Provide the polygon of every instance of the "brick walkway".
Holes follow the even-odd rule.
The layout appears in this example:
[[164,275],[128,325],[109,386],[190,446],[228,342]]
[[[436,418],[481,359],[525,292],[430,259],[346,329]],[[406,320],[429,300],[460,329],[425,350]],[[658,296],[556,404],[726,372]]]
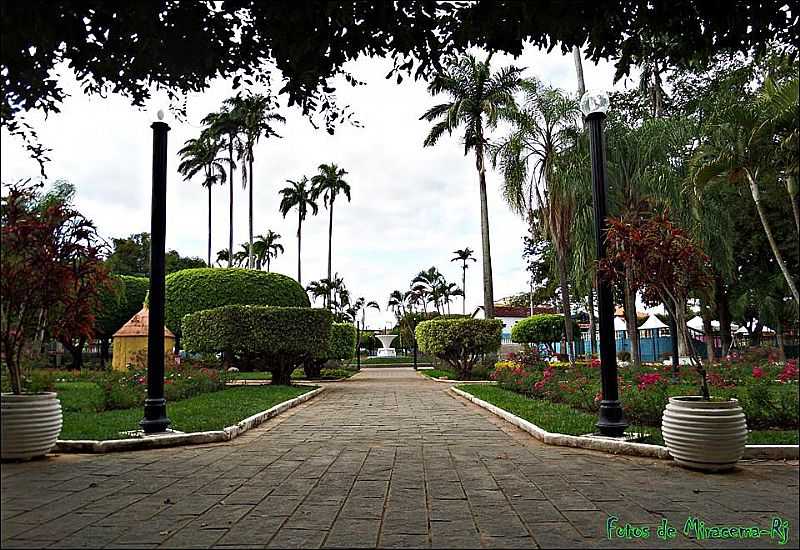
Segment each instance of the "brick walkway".
[[[790,521],[790,548],[798,545],[798,466],[779,463],[751,462],[727,475],[705,475],[680,469],[669,462],[613,456],[581,450],[545,446],[493,416],[446,393],[447,385],[424,380],[410,369],[366,369],[349,382],[333,384],[320,397],[227,444],[102,455],[63,455],[43,461],[2,465],[2,547],[216,548],[361,547],[616,547],[627,541],[605,539],[606,516],[617,515],[621,522],[652,525],[651,538],[628,546],[679,547],[720,546],[719,541],[694,542],[681,535],[669,543],[656,538],[655,527],[665,517],[680,531],[688,515],[698,515],[708,523],[766,525],[776,513]],[[729,542],[729,546],[752,547],[754,541]],[[777,546],[776,541],[761,540],[755,546]]]

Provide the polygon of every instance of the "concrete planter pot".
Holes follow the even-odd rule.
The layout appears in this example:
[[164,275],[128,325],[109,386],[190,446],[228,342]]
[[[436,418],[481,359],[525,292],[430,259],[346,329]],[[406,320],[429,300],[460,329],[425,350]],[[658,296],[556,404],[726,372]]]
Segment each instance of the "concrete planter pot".
[[666,447],[676,463],[689,468],[708,471],[719,471],[732,469],[744,453],[747,437],[747,429],[745,416],[736,399],[703,401],[700,396],[681,396],[670,398],[662,418],[662,434]]
[[46,393],[17,395],[8,393],[0,393],[1,453],[1,459],[26,460],[47,454],[55,445],[62,428],[62,411],[60,402],[55,393]]

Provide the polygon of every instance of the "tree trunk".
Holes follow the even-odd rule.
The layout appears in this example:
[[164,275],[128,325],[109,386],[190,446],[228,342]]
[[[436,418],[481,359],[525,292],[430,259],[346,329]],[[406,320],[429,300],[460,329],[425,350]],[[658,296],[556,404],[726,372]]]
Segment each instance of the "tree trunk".
[[248,259],[248,268],[252,270],[254,266],[253,255],[253,166],[252,151],[250,151],[249,158],[249,236]]
[[798,190],[797,178],[791,175],[787,177],[786,187],[790,197],[798,238],[800,238],[800,194]]
[[571,364],[574,362],[574,345],[573,324],[571,314],[571,302],[568,279],[565,253],[562,251],[558,251],[558,255],[557,262],[558,266],[559,284],[561,288],[562,306],[562,313],[564,317],[564,333],[566,337],[566,342],[565,351]]
[[70,354],[71,358],[71,369],[83,369],[83,348],[86,343],[86,337],[79,337],[77,344],[68,338],[61,341],[64,346]]
[[[589,290],[588,301],[590,332],[590,340],[591,338],[590,346],[591,354],[593,357],[597,355],[596,328],[596,323],[594,313],[594,289],[592,285]],[[593,279],[591,284],[594,285],[594,276]]]
[[482,257],[483,277],[484,309],[485,319],[494,319],[493,281],[491,258],[487,194],[484,161],[482,144],[479,144],[476,149],[476,166],[479,176],[480,206],[482,247],[483,259]]
[[786,357],[784,340],[783,335],[783,329],[781,321],[778,319],[776,322],[775,333],[776,331],[776,341],[779,355],[778,360],[782,362],[786,362]]
[[627,330],[631,346],[631,357],[634,367],[641,367],[641,357],[639,344],[638,321],[636,311],[636,300],[635,293],[633,286],[631,269],[627,265],[625,271],[624,294],[624,308]]
[[705,342],[707,358],[706,363],[711,366],[715,361],[715,353],[714,340],[711,311],[712,311],[711,305],[706,302],[706,300],[701,299],[701,311],[703,323],[704,338]]
[[584,75],[582,65],[582,58],[579,46],[573,46],[572,51],[575,65],[578,87],[578,91],[579,97],[582,97],[586,90],[585,86]]
[[722,347],[721,352],[722,357],[727,356],[732,345],[731,322],[730,306],[728,293],[724,286],[724,283],[721,276],[717,274],[714,282],[715,302],[717,311],[717,315],[720,325],[720,334]]
[[685,307],[685,303],[680,303],[676,305],[675,312],[675,317],[677,329],[678,343],[678,349],[679,357],[686,357],[690,355],[690,347],[691,343],[687,337]]
[[298,206],[298,229],[297,233],[298,245],[297,270],[298,275],[297,278],[298,282],[302,287],[301,270],[301,236],[302,218],[300,213],[300,209]]
[[762,320],[758,320],[755,325],[752,331],[750,331],[750,347],[756,347],[760,346],[761,340],[761,334],[763,330],[763,325],[761,321]]
[[[332,195],[329,206],[329,228],[328,251],[327,272],[327,276],[329,283],[332,279],[332,227],[334,200]],[[331,290],[328,294],[327,299],[327,304],[330,304],[332,299]]]
[[103,370],[106,368],[107,362],[109,358],[110,339],[108,337],[104,337],[100,339],[100,369]]
[[785,264],[772,232],[765,213],[761,204],[759,187],[757,182],[751,175],[749,170],[745,170],[749,183],[752,196],[763,227],[774,256],[784,276],[796,303],[800,303],[800,296],[794,281]]
[[230,170],[229,185],[229,243],[228,268],[231,268],[233,264],[233,257],[234,253],[233,246],[233,202],[234,198],[233,189],[233,183],[235,170],[233,162],[233,144],[232,135],[229,135],[229,166]]
[[207,262],[209,267],[212,267],[211,259],[212,239],[212,193],[211,184],[208,187],[208,233],[207,256]]
[[466,276],[466,259],[463,264],[462,271],[462,313],[464,316],[466,311],[465,308],[466,290],[465,286]]

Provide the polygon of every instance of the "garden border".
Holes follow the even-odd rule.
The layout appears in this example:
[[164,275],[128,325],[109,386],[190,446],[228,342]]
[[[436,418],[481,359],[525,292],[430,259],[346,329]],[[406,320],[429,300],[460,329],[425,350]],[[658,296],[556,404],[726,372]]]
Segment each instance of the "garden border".
[[496,385],[498,382],[491,380],[473,380],[463,381],[447,379],[439,378],[434,378],[423,374],[418,371],[417,370],[417,374],[428,380],[435,382],[443,383],[466,384],[481,384]]
[[[455,387],[451,387],[447,389],[454,397],[460,397],[481,407],[521,429],[546,444],[580,448],[610,453],[671,460],[672,458],[666,447],[659,445],[620,441],[598,437],[578,436],[548,432],[540,427],[497,406],[476,397]],[[747,445],[742,459],[797,460],[800,455],[800,445]]]
[[[51,453],[102,453],[152,449],[177,446],[203,444],[229,441],[251,429],[276,416],[319,395],[326,387],[321,386],[294,398],[280,403],[268,409],[250,416],[233,425],[221,429],[201,432],[179,433],[138,438],[106,440],[58,440]],[[310,387],[303,385],[297,385],[301,387]]]

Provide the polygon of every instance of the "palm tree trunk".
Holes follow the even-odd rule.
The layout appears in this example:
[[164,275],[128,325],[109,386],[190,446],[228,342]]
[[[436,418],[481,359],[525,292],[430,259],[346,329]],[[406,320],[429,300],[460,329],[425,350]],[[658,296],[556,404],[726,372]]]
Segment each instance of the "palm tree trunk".
[[[332,195],[329,206],[329,234],[328,251],[327,274],[329,282],[332,278],[332,231],[334,199]],[[326,303],[330,304],[333,296],[329,293],[327,298],[328,302]]]
[[626,267],[625,273],[624,296],[624,308],[628,333],[631,346],[631,356],[634,367],[641,367],[641,356],[639,346],[638,321],[636,311],[636,302],[635,293],[633,289],[632,274],[630,268]]
[[798,237],[800,237],[800,193],[798,193],[798,184],[795,176],[791,175],[787,177],[786,185],[788,193],[789,194]]
[[715,277],[714,287],[715,296],[714,300],[716,304],[717,314],[720,325],[720,334],[722,347],[721,352],[722,358],[728,355],[732,343],[730,307],[728,294],[724,287],[724,284],[721,276],[718,273]]
[[584,75],[582,65],[582,58],[579,46],[573,46],[573,49],[572,49],[576,72],[577,79],[578,83],[578,89],[579,97],[582,97],[586,90],[585,87]]
[[711,306],[707,302],[707,300],[701,298],[700,302],[705,340],[707,360],[707,364],[710,365],[715,362],[715,351],[713,329],[712,323]]
[[571,315],[571,301],[568,282],[566,259],[564,251],[558,251],[557,258],[559,282],[561,288],[562,306],[562,313],[564,317],[564,323],[567,353],[570,363],[574,363],[574,346],[573,323]]
[[207,262],[209,267],[212,267],[211,258],[211,250],[212,242],[211,244],[212,230],[212,213],[211,209],[212,205],[212,193],[211,184],[208,187],[208,233],[207,256]]
[[229,136],[229,164],[230,168],[229,189],[229,245],[228,268],[231,268],[233,264],[233,256],[234,254],[233,245],[233,183],[235,170],[233,162],[233,145],[232,136]]
[[590,332],[590,348],[593,358],[597,353],[596,330],[596,322],[594,314],[594,290],[593,286],[594,282],[594,278],[593,276],[592,285],[589,289],[588,297],[588,301]]
[[298,283],[302,285],[301,272],[301,234],[302,218],[301,213],[298,207],[298,229],[297,233],[298,245],[297,270],[298,275],[297,277]]
[[476,166],[479,176],[480,203],[481,223],[482,251],[484,303],[484,312],[486,320],[494,318],[493,283],[490,243],[487,194],[484,162],[482,145],[479,144],[476,150]]
[[254,265],[253,258],[253,167],[252,150],[249,153],[249,237],[248,260],[248,268],[252,269]]
[[685,300],[682,300],[676,304],[675,313],[675,320],[677,329],[678,343],[678,353],[679,357],[688,357],[694,348],[690,336],[687,335],[686,314],[685,315],[686,304]]
[[774,256],[794,298],[795,302],[800,302],[800,296],[793,279],[786,266],[776,242],[767,219],[760,200],[760,192],[758,184],[751,174],[749,169],[745,169],[749,183],[752,197]]
[[466,274],[466,259],[463,263],[462,272],[462,314],[465,315],[465,304],[466,290],[465,286]]

